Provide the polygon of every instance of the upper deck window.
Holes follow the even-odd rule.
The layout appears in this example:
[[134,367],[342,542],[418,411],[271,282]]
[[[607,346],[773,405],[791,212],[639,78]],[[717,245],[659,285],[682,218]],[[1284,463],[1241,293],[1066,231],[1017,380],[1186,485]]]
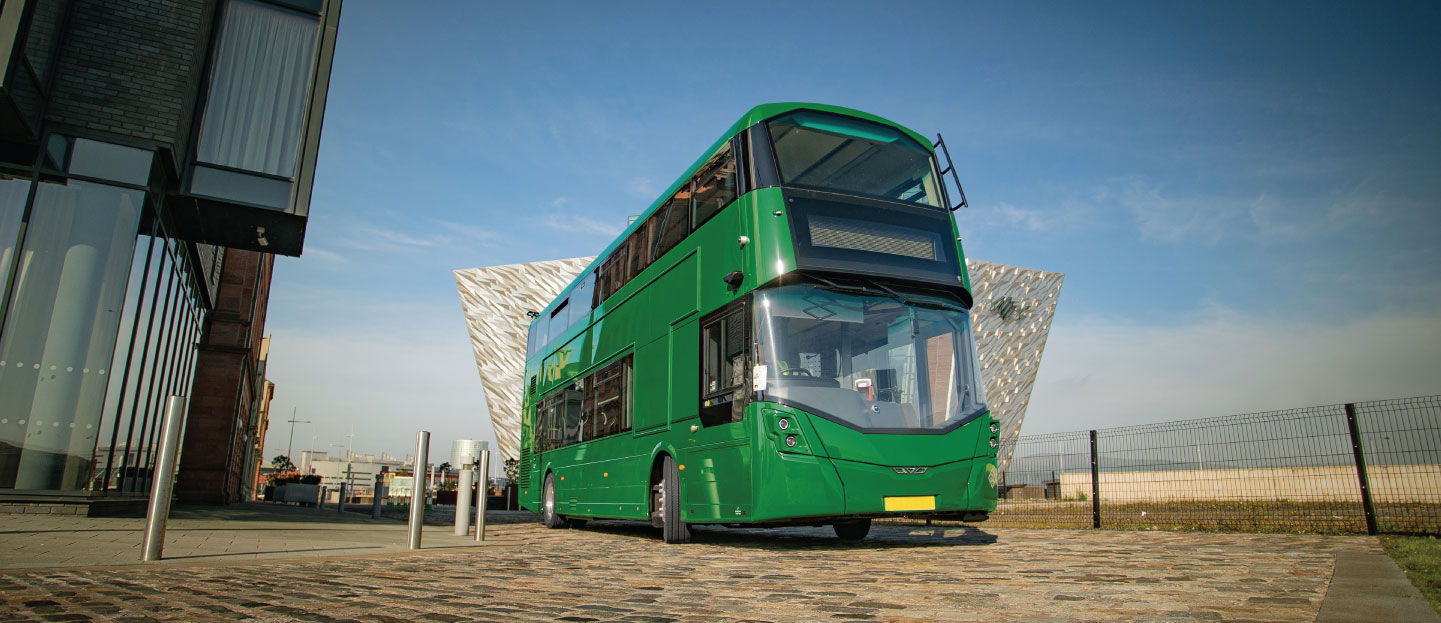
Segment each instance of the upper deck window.
[[767,123],[783,185],[853,194],[940,207],[941,201],[937,173],[930,150],[896,128],[858,119],[811,111],[798,111],[772,120]]

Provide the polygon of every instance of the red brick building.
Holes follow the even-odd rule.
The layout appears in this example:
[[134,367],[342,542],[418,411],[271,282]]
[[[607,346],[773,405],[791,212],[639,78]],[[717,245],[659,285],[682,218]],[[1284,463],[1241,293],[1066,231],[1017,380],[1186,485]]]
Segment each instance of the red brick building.
[[242,500],[242,491],[252,487],[247,477],[259,427],[260,403],[264,401],[266,388],[262,350],[263,335],[274,256],[258,252],[232,250],[225,255],[215,307],[206,317],[199,346],[176,488],[177,497],[182,503],[231,504]]

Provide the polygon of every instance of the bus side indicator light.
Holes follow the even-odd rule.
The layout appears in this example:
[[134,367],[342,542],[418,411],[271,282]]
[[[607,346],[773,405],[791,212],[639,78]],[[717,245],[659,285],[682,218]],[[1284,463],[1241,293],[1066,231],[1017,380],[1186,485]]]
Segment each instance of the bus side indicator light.
[[683,465],[678,465],[677,469],[682,472],[685,468],[685,466]]

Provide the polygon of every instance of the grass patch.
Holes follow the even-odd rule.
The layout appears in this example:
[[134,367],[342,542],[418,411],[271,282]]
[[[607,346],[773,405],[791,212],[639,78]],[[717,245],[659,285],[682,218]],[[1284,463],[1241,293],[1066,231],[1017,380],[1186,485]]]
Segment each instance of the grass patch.
[[1437,611],[1441,614],[1441,541],[1434,537],[1400,536],[1386,535],[1379,537],[1387,554],[1403,569],[1408,577]]

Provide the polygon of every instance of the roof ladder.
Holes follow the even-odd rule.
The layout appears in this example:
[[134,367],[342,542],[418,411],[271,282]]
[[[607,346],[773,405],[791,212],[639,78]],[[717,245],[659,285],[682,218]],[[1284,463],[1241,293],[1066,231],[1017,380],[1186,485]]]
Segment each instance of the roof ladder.
[[953,212],[962,207],[969,207],[965,194],[942,136],[938,132],[937,140],[933,145],[933,149],[939,148],[946,160],[948,166],[939,173],[943,178],[946,173],[950,173],[960,196],[960,202],[948,209]]

